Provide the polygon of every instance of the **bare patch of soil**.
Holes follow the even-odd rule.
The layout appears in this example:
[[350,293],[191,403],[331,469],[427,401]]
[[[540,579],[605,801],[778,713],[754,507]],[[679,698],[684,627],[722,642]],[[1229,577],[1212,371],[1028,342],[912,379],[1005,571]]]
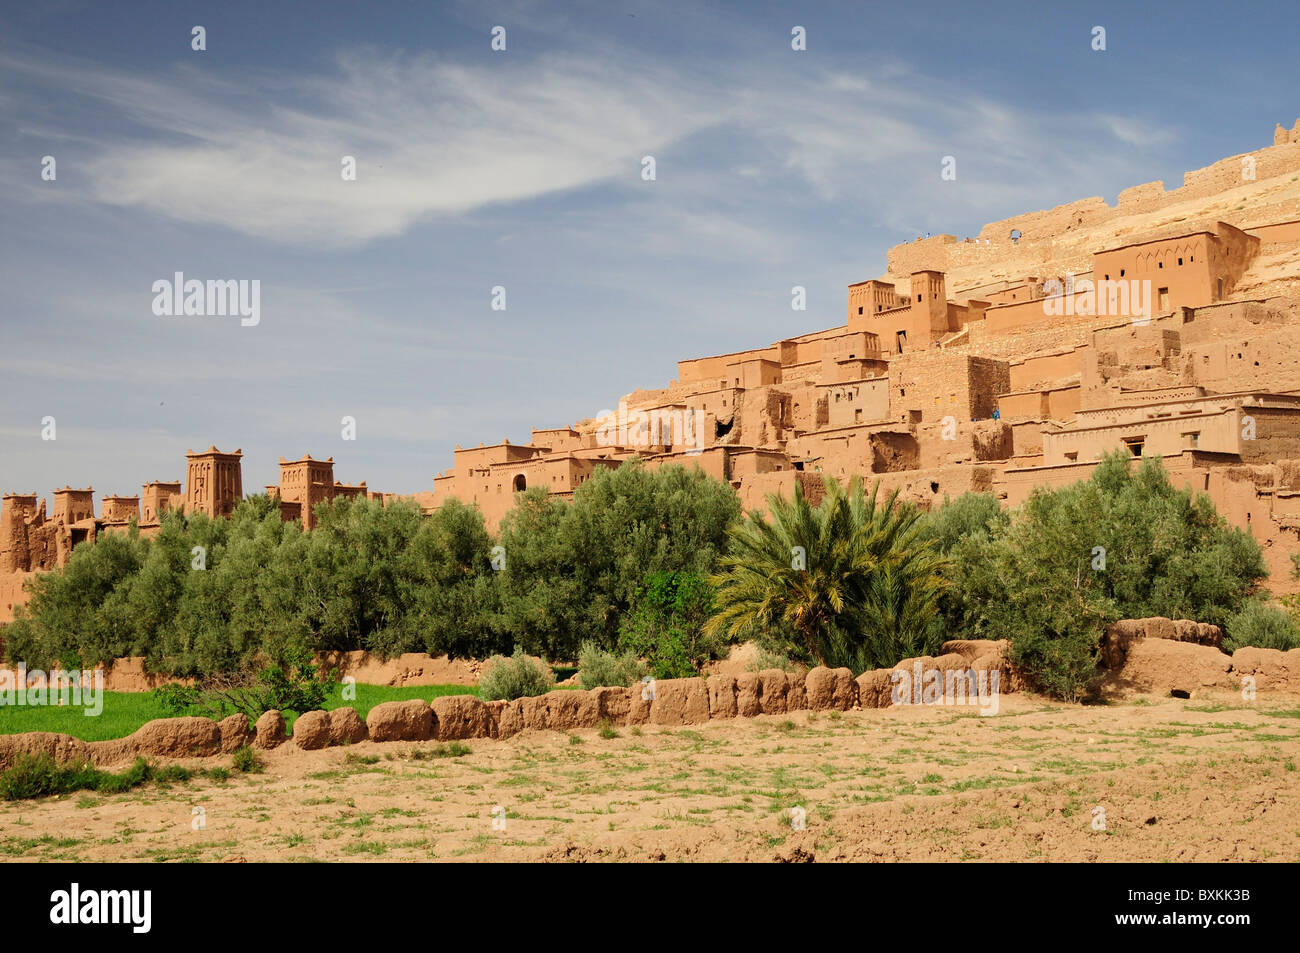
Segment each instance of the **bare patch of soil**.
[[[1300,710],[1290,703],[1139,698],[1122,704],[1085,708],[1056,705],[1023,695],[1003,697],[1000,713],[992,718],[949,707],[785,714],[712,722],[693,728],[618,727],[611,738],[596,732],[527,732],[504,741],[471,741],[463,745],[371,743],[306,752],[290,744],[263,754],[265,773],[142,788],[121,796],[78,795],[0,805],[0,857],[11,860],[593,860],[818,861],[844,860],[1293,861],[1300,859]],[[794,808],[806,812],[806,830],[793,829]]]

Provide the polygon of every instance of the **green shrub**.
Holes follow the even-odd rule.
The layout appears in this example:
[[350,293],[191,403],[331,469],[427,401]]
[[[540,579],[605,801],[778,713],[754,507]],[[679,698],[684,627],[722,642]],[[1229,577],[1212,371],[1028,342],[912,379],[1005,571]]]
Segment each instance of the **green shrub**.
[[60,766],[48,755],[20,755],[12,766],[0,773],[0,797],[11,801],[65,793],[75,790],[94,789],[95,768],[87,763],[73,766]]
[[480,690],[484,700],[513,700],[521,697],[541,695],[553,689],[555,685],[553,672],[543,662],[528,657],[521,647],[516,647],[512,657],[494,656],[488,660],[480,680]]
[[579,679],[583,689],[588,690],[603,686],[628,687],[638,682],[649,670],[630,650],[618,655],[599,649],[592,641],[582,642],[578,658]]
[[1032,687],[1063,700],[1078,701],[1090,696],[1098,686],[1098,646],[1105,624],[1121,619],[1159,616],[1224,625],[1240,609],[1266,573],[1260,548],[1249,534],[1224,522],[1207,496],[1174,487],[1158,458],[1146,458],[1138,465],[1123,451],[1105,457],[1088,480],[1055,489],[1038,488],[1004,527],[989,521],[989,536],[977,531],[952,547],[952,582],[960,588],[961,636],[968,638],[1007,637],[1011,642],[1010,660]]
[[726,633],[705,627],[713,611],[713,590],[705,578],[693,572],[655,572],[647,575],[635,609],[625,619],[620,629],[619,642],[625,651],[647,660],[650,673],[661,680],[695,676],[704,662],[718,658],[724,653],[729,643]]
[[196,685],[190,685],[179,683],[169,683],[154,688],[152,692],[153,697],[163,711],[173,716],[181,716],[187,714],[191,709],[202,706],[203,692],[201,688]]
[[1300,647],[1300,633],[1291,614],[1279,607],[1258,598],[1252,598],[1246,602],[1242,609],[1227,620],[1224,646],[1229,652],[1245,647],[1269,648],[1285,651]]
[[144,758],[138,757],[133,764],[122,772],[116,775],[103,772],[95,772],[99,775],[95,780],[94,789],[104,793],[116,794],[125,792],[151,779],[152,767]]
[[980,566],[991,539],[1006,531],[1010,520],[1010,514],[1002,508],[996,497],[989,493],[967,492],[953,499],[945,497],[943,505],[929,512],[925,520],[928,535],[938,543],[940,551],[951,560],[947,577],[955,583],[940,595],[940,609],[948,637],[997,638],[995,633],[971,631],[966,624],[968,615],[979,617],[980,607],[978,596],[966,583]]
[[261,773],[264,766],[258,754],[246,744],[234,750],[232,757],[232,765],[233,769],[242,773]]
[[0,798],[11,801],[66,794],[81,790],[91,790],[107,794],[123,793],[151,780],[166,783],[188,781],[193,773],[180,766],[156,768],[141,756],[121,773],[116,774],[98,769],[88,762],[57,764],[49,754],[20,755],[11,766],[0,773]]

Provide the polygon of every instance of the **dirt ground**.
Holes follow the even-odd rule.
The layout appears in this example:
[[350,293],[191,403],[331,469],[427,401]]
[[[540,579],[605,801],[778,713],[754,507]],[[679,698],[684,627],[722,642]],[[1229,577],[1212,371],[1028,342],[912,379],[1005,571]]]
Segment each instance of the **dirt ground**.
[[[1277,708],[1266,703],[1142,698],[1102,707],[1072,707],[1006,695],[996,717],[938,707],[793,714],[706,723],[696,728],[618,727],[614,738],[590,729],[575,733],[527,732],[506,741],[470,741],[463,755],[436,743],[371,743],[304,753],[291,744],[264,754],[264,773],[144,788],[117,797],[85,794],[0,805],[0,857],[7,860],[263,861],[323,860],[827,861],[840,860],[1297,861],[1300,857],[1300,710],[1293,699]],[[806,814],[806,830],[794,830],[796,807]]]

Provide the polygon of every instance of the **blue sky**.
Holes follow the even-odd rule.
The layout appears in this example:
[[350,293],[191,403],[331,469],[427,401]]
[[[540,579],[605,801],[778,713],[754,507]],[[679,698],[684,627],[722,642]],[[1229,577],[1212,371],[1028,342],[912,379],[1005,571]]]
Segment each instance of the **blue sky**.
[[[48,493],[65,483],[130,494],[147,480],[181,478],[185,448],[243,448],[246,493],[278,479],[278,457],[335,456],[337,478],[395,492],[427,491],[458,445],[527,440],[530,426],[562,426],[611,406],[632,388],[665,386],[679,359],[751,347],[843,322],[846,284],[881,274],[889,246],[927,232],[972,235],[987,221],[1162,179],[1174,188],[1186,170],[1271,143],[1273,125],[1299,117],[1295,17],[1284,5],[1043,3],[331,3],[48,2],[0,11],[0,489]],[[243,328],[236,317],[156,317],[151,285],[180,271],[188,277],[261,281],[261,323]],[[791,286],[807,287],[808,311],[791,311]],[[957,158],[957,181],[940,181],[942,156]],[[807,52],[790,50],[794,25],[807,28]],[[357,181],[341,178],[342,155],[356,156]],[[490,50],[493,26],[506,27],[506,52]],[[191,50],[192,26],[205,26],[207,51]],[[1093,26],[1106,27],[1107,51],[1090,49]],[[641,180],[642,156],[655,156],[657,180]],[[357,419],[357,440],[341,439],[342,416]],[[57,180],[41,180],[43,156],[56,157]],[[57,440],[40,439],[44,416],[56,417]],[[506,288],[506,311],[491,310],[492,287]]]

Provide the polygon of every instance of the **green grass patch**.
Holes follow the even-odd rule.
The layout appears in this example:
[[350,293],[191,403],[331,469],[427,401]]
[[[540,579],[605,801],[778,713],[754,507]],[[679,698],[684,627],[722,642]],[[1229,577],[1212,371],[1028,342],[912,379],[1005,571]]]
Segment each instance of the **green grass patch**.
[[[89,742],[127,737],[149,721],[173,716],[165,711],[150,692],[107,692],[103,694],[102,712],[96,716],[86,716],[82,707],[58,706],[0,705],[0,735],[36,731],[55,732],[69,735]],[[416,699],[428,701],[441,696],[464,694],[478,695],[478,690],[472,686],[446,685],[399,687],[357,683],[351,687],[337,682],[332,687],[324,706],[326,710],[349,706],[355,708],[363,721],[374,706],[383,702]],[[286,728],[290,731],[297,714],[285,712]],[[355,689],[355,700],[343,700],[344,688]],[[191,709],[187,714],[208,715],[203,710]]]
[[59,765],[48,755],[20,755],[13,765],[0,773],[0,798],[11,801],[58,795],[87,790],[108,794],[123,793],[148,782],[166,784],[189,781],[193,776],[203,774],[180,766],[157,767],[142,757],[118,774],[99,769],[88,763]]

